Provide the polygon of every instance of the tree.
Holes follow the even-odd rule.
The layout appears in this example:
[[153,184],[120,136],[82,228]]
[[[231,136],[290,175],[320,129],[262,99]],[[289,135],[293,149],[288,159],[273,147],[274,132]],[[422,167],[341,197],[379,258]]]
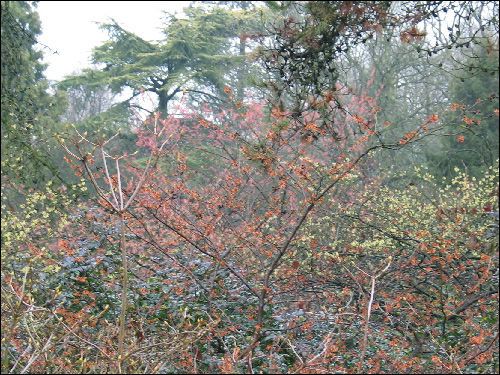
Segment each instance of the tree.
[[[480,177],[489,166],[494,165],[499,153],[499,121],[498,112],[499,104],[498,95],[499,73],[498,45],[493,45],[488,40],[486,46],[482,45],[475,46],[471,51],[472,57],[461,63],[465,65],[462,71],[457,71],[457,75],[450,84],[450,100],[454,109],[454,116],[450,119],[449,136],[430,153],[429,157],[436,172],[449,177],[456,167],[466,167],[473,176]],[[483,126],[478,126],[480,121],[484,121]],[[480,51],[474,53],[474,49]]]
[[61,179],[60,173],[50,155],[52,146],[50,141],[52,124],[57,121],[57,116],[60,112],[62,102],[56,97],[52,97],[46,92],[48,85],[43,76],[44,66],[41,62],[42,53],[37,49],[37,37],[40,33],[40,22],[33,2],[17,2],[3,1],[1,6],[2,28],[2,66],[1,70],[2,82],[1,88],[2,124],[1,130],[2,138],[2,184],[13,184],[20,183],[30,186],[42,183],[48,179],[54,177]]
[[206,100],[213,100],[221,93],[228,77],[227,73],[235,68],[235,61],[241,62],[241,58],[236,59],[231,51],[232,39],[238,35],[239,23],[249,16],[235,11],[218,8],[208,11],[198,7],[185,8],[186,18],[167,17],[164,40],[157,43],[148,42],[125,30],[116,23],[101,25],[109,34],[111,39],[94,50],[93,62],[102,68],[86,70],[82,75],[69,78],[62,85],[107,85],[115,92],[120,92],[125,88],[132,89],[132,94],[126,102],[146,91],[158,96],[158,110],[167,117],[169,103],[183,93],[190,93],[200,96]]
[[[19,331],[20,327],[27,322],[26,304],[35,302],[39,296],[47,296],[47,290],[44,285],[45,276],[55,268],[44,268],[48,264],[33,264],[32,260],[39,258],[43,252],[34,244],[47,243],[40,238],[52,238],[64,221],[64,211],[73,204],[75,197],[71,186],[66,185],[61,149],[54,143],[53,134],[58,126],[58,117],[62,110],[64,102],[60,96],[47,94],[48,84],[43,75],[45,67],[41,62],[42,53],[37,38],[41,31],[35,2],[15,1],[1,1],[1,138],[1,170],[2,192],[1,217],[2,311],[2,373],[6,368],[15,371],[19,363],[11,359],[17,356],[20,342],[26,338]],[[30,357],[20,370],[26,372],[40,354],[38,350],[46,347],[44,342],[42,346],[29,353]],[[32,328],[44,338],[44,332],[38,330],[40,321],[34,318]],[[29,291],[31,297],[20,301],[15,296],[22,292]]]
[[113,95],[110,91],[103,88],[97,88],[93,90],[88,87],[80,86],[82,87],[73,87],[67,90],[68,102],[68,107],[63,116],[62,121],[73,123],[79,123],[91,117],[96,116],[108,110],[112,107],[116,95]]

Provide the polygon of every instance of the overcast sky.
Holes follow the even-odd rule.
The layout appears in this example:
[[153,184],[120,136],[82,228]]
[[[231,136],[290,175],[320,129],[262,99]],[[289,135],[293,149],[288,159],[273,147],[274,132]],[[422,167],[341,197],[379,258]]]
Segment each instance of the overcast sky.
[[[183,7],[189,6],[189,1],[40,1],[37,8],[42,24],[42,34],[38,40],[52,50],[44,48],[44,62],[50,64],[46,70],[46,77],[50,80],[60,80],[65,76],[89,66],[92,48],[100,44],[107,39],[106,33],[100,30],[96,22],[107,22],[113,17],[121,26],[147,40],[156,40],[162,38],[161,29],[164,10],[173,13],[181,12]],[[53,51],[57,51],[56,55]]]

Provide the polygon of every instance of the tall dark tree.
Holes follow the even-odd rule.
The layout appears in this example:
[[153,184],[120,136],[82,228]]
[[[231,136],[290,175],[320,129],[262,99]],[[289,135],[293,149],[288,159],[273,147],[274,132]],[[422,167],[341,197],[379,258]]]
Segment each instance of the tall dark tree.
[[498,93],[499,79],[499,66],[498,45],[490,44],[491,42],[476,47],[473,56],[460,62],[465,66],[450,83],[450,100],[454,109],[450,117],[450,125],[448,129],[448,137],[444,139],[433,149],[429,151],[430,164],[437,175],[450,176],[455,174],[454,169],[466,167],[473,176],[480,177],[488,167],[494,165],[499,156],[499,119],[498,115],[499,101]]
[[37,38],[41,32],[41,24],[35,9],[36,2],[12,1],[2,1],[1,6],[1,79],[1,132],[2,184],[21,183],[31,185],[42,181],[53,176],[61,178],[58,170],[51,157],[50,139],[51,127],[56,121],[61,102],[47,93],[48,84],[43,75],[45,65],[41,63],[42,56],[41,47],[38,43]]

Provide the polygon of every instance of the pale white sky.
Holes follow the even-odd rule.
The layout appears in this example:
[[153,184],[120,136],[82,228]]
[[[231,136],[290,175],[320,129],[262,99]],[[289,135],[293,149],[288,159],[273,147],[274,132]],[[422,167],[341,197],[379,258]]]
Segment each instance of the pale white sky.
[[92,48],[104,42],[107,38],[106,32],[100,30],[96,22],[107,22],[113,17],[121,26],[147,40],[156,40],[162,38],[161,30],[164,11],[175,13],[181,12],[183,7],[189,6],[190,1],[39,1],[37,8],[42,24],[42,33],[38,40],[59,53],[54,54],[51,50],[44,48],[44,62],[50,64],[44,73],[49,80],[60,80],[65,76],[89,66]]

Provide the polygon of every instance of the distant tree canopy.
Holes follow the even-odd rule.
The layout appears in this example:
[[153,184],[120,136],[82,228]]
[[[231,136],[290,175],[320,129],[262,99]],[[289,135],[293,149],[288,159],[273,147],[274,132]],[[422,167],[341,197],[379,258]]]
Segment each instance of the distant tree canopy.
[[188,92],[206,98],[214,98],[222,92],[224,86],[228,84],[229,73],[243,61],[234,48],[235,40],[246,28],[250,19],[249,12],[217,8],[210,11],[199,8],[190,7],[185,10],[185,19],[168,15],[164,31],[165,39],[158,42],[149,42],[124,29],[117,22],[101,25],[109,34],[110,40],[95,48],[93,55],[93,61],[99,68],[86,70],[80,75],[70,77],[62,83],[61,87],[84,84],[100,86],[105,85],[109,87],[116,93],[128,87],[132,92],[127,102],[144,92],[150,92],[158,96],[158,110],[164,115],[168,114],[170,101],[179,94]]
[[[467,168],[470,173],[477,177],[481,176],[489,166],[494,164],[499,156],[499,119],[498,115],[499,101],[498,91],[499,83],[499,60],[498,51],[490,51],[486,48],[478,48],[480,52],[462,62],[465,66],[450,83],[450,100],[457,109],[456,115],[451,120],[449,132],[451,136],[444,139],[441,147],[434,150],[430,150],[429,161],[436,173],[447,176],[451,176],[455,168]],[[460,109],[463,106],[471,108],[471,115],[462,115]]]

